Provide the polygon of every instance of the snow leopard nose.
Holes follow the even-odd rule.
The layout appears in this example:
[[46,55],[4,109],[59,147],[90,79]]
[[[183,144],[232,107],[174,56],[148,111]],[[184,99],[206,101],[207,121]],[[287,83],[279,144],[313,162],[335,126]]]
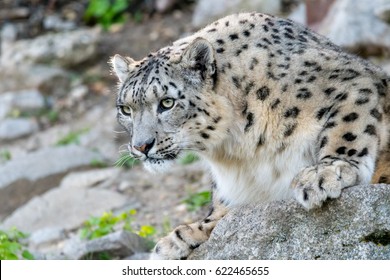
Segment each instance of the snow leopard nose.
[[146,155],[147,155],[150,150],[151,150],[155,143],[155,139],[150,139],[145,142],[147,143],[143,143],[142,145],[134,145],[133,147],[140,152],[141,152]]

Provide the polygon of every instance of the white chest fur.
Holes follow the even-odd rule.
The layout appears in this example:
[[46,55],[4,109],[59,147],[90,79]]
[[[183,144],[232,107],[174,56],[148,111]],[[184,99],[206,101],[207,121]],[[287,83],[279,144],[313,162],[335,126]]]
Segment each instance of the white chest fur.
[[302,143],[297,141],[295,145],[291,145],[283,151],[277,153],[268,151],[266,149],[262,149],[252,157],[238,162],[220,161],[218,162],[210,161],[211,170],[218,187],[217,191],[219,196],[230,206],[252,203],[265,202],[284,199],[292,197],[292,191],[290,187],[291,182],[295,176],[301,169],[314,163],[313,148],[313,142],[309,141]]

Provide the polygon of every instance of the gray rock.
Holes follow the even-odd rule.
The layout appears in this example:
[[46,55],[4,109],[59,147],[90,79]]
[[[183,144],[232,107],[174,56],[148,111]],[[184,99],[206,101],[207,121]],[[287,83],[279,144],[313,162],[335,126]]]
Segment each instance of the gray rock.
[[61,240],[66,238],[65,231],[60,227],[49,227],[47,228],[43,228],[36,231],[31,234],[28,239],[29,244],[32,248],[36,250],[38,249],[42,250],[43,247],[46,247],[51,245]]
[[29,90],[23,90],[11,92],[7,92],[0,95],[0,120],[6,116],[12,109],[17,109],[23,112],[28,112],[35,111],[41,109],[45,107],[45,100],[41,93],[36,89],[31,89]]
[[133,233],[125,231],[120,231],[108,235],[101,238],[88,241],[83,241],[75,237],[65,244],[63,251],[64,255],[69,259],[77,260],[78,259],[94,259],[98,258],[98,254],[104,252],[108,253],[111,258],[123,258],[136,253],[140,253],[148,251],[148,248],[146,240]]
[[87,86],[85,85],[80,85],[73,88],[72,89],[69,94],[69,102],[68,106],[73,106],[81,101],[87,95],[89,90]]
[[318,29],[319,33],[324,35],[331,39],[334,43],[350,50],[357,51],[363,50],[369,54],[375,54],[381,49],[390,50],[390,25],[377,16],[378,8],[390,3],[390,0],[363,0],[359,1],[349,0],[337,0],[330,9],[327,16],[320,25]]
[[0,166],[0,219],[9,214],[18,207],[33,197],[42,193],[58,185],[60,181],[66,173],[72,170],[90,165],[91,161],[96,160],[102,160],[99,154],[77,146],[71,145],[70,146],[46,148],[36,152],[28,154],[22,158],[13,159]]
[[210,239],[193,252],[190,259],[390,259],[390,185],[380,185],[356,186],[343,191],[341,198],[328,201],[321,209],[306,211],[295,201],[291,200],[235,209],[219,222],[211,235]]
[[205,0],[199,0],[196,5],[192,20],[192,24],[196,27],[201,27],[212,22],[217,19],[230,14],[240,12],[250,12],[254,11],[272,14],[279,14],[281,11],[281,0],[217,0],[213,1]]
[[33,119],[21,118],[11,118],[7,119],[4,119],[4,120],[0,122],[0,144],[3,139],[3,141],[7,141],[27,136],[37,131],[38,131],[38,125]]
[[0,35],[1,39],[0,43],[8,42],[12,42],[16,40],[18,33],[18,31],[16,25],[8,23],[7,23],[3,25],[1,29],[1,33]]
[[307,25],[307,13],[306,4],[302,2],[303,3],[299,3],[299,5],[294,9],[292,11],[289,15],[288,18],[294,21],[303,25]]
[[134,254],[129,256],[123,259],[128,260],[150,260],[152,255],[151,253],[136,253]]
[[35,89],[31,89],[33,90],[24,90],[16,92],[11,93],[13,96],[13,107],[14,107],[24,112],[32,111],[41,109],[45,107],[45,100],[41,93],[37,90]]
[[179,1],[175,0],[156,0],[155,3],[155,7],[158,12],[163,13],[168,11]]
[[107,168],[103,169],[99,169],[87,171],[77,172],[73,172],[67,175],[61,182],[60,187],[65,188],[86,188],[94,186],[99,183],[108,180],[117,178],[120,172],[120,168]]
[[3,66],[8,67],[30,64],[53,64],[68,67],[74,66],[90,59],[96,54],[99,37],[99,32],[95,29],[79,29],[79,30],[44,35],[28,40],[20,40],[10,44],[3,51],[0,62]]
[[43,27],[47,30],[63,31],[67,31],[72,30],[76,28],[76,23],[71,21],[66,21],[62,19],[61,18],[60,16],[56,14],[51,14],[53,15],[47,15],[43,20]]
[[0,95],[0,121],[6,118],[12,110],[12,101],[13,99],[11,95]]
[[377,17],[384,21],[384,22],[389,24],[390,22],[390,1],[386,1],[388,2],[382,3],[384,4],[376,8],[374,12]]
[[381,66],[384,71],[390,76],[390,61],[385,64],[382,64]]
[[20,65],[16,66],[0,67],[0,93],[11,91],[23,90],[28,88],[33,89],[38,89],[42,94],[47,96],[62,97],[66,96],[68,94],[70,86],[70,75],[65,71],[59,68],[53,66],[33,65]]
[[4,220],[3,225],[4,228],[16,227],[21,230],[27,232],[33,232],[41,228],[50,227],[60,227],[66,230],[72,230],[79,226],[91,216],[100,216],[107,211],[124,206],[127,201],[127,197],[114,191],[99,189],[94,189],[59,187],[46,192],[42,195],[33,198],[24,205],[20,207]]

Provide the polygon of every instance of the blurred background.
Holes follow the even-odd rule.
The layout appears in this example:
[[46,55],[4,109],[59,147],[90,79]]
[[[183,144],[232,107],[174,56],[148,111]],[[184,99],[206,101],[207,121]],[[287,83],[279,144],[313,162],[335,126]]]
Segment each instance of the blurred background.
[[319,32],[347,50],[372,61],[390,73],[390,0],[214,0],[143,0],[0,0],[0,259],[145,259],[149,250],[157,240],[179,224],[191,222],[205,215],[210,197],[210,179],[196,155],[188,154],[167,174],[149,174],[126,153],[127,134],[116,123],[115,97],[116,79],[111,73],[107,62],[112,55],[118,53],[138,60],[181,37],[185,36],[221,17],[235,12],[254,11],[272,14],[292,19]]

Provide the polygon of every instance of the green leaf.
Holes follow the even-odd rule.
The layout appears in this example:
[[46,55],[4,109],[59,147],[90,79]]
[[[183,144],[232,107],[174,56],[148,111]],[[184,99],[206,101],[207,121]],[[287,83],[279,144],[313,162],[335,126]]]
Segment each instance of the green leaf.
[[80,231],[80,237],[83,239],[91,239],[89,238],[90,234],[90,230],[84,227],[84,229],[83,227]]
[[93,17],[100,17],[104,15],[110,7],[110,0],[90,0],[89,4],[86,11],[85,12],[85,16],[88,20],[89,19]]
[[112,11],[114,14],[118,14],[118,13],[122,12],[127,9],[129,5],[128,0],[116,0],[114,4],[114,5],[111,6]]
[[185,165],[190,164],[199,160],[199,158],[196,154],[192,153],[187,153],[185,156],[179,159],[179,163],[183,165]]
[[56,145],[59,146],[63,146],[73,144],[79,144],[80,140],[81,139],[79,139],[81,135],[86,133],[90,130],[87,128],[79,130],[70,132],[66,135],[57,141]]
[[155,234],[156,233],[156,229],[152,226],[148,225],[145,225],[141,226],[139,233],[139,236],[144,237],[144,238],[149,237]]
[[22,252],[22,257],[27,260],[32,260],[36,259],[34,257],[29,251],[25,250]]
[[100,260],[111,260],[112,258],[112,256],[107,252],[102,252],[98,254],[97,258]]
[[2,160],[7,161],[11,160],[12,157],[10,151],[6,150],[2,151],[0,153],[0,159],[4,159]]
[[16,260],[22,257],[25,259],[29,259],[34,258],[33,255],[23,248],[24,246],[20,243],[20,239],[25,239],[28,235],[20,231],[15,228],[13,228],[7,231],[0,231],[0,260]]
[[211,202],[211,192],[209,191],[206,191],[197,193],[193,194],[190,194],[189,197],[182,201],[186,204],[188,212],[189,211],[195,211],[208,204]]
[[100,24],[106,30],[114,23],[122,22],[124,19],[123,14],[128,7],[130,0],[116,0],[112,1],[108,0],[90,0],[87,8],[84,15],[84,20],[90,22],[94,20]]
[[98,159],[94,159],[90,162],[90,166],[96,168],[103,168],[108,167],[108,164],[105,162]]

